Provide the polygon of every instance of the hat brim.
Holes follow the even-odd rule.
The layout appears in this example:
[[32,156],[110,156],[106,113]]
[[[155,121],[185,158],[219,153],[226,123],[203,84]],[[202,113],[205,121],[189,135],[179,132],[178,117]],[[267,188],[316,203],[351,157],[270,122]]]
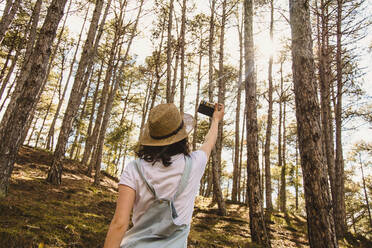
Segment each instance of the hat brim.
[[188,137],[189,133],[193,130],[195,124],[194,121],[193,117],[189,114],[184,114],[183,116],[184,124],[180,131],[178,132],[174,135],[164,139],[153,139],[150,135],[149,127],[148,123],[146,123],[139,140],[140,145],[151,146],[164,146],[172,144],[180,141]]

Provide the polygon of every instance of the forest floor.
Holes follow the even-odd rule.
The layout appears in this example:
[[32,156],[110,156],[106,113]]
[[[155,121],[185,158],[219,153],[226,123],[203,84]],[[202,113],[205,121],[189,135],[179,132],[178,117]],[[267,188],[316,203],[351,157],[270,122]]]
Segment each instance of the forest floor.
[[[42,150],[35,149],[28,147],[22,147],[18,156],[11,180],[9,193],[5,200],[0,201],[0,248],[27,247],[102,247],[108,227],[115,209],[117,193],[117,180],[103,172],[100,187],[92,186],[93,179],[85,175],[83,168],[77,162],[65,159],[62,185],[58,187],[47,183],[45,179],[51,160],[51,154]],[[189,238],[188,247],[198,247],[202,248],[213,247],[261,247],[251,243],[248,219],[248,211],[246,205],[227,203],[228,216],[222,217],[217,214],[217,206],[212,206],[209,198],[197,197],[196,204]],[[273,247],[309,247],[306,232],[306,219],[302,216],[290,214],[286,216],[279,213],[273,213],[272,220],[268,226]],[[360,237],[356,237],[349,234],[347,239],[342,241],[339,247],[372,247],[372,242]]]

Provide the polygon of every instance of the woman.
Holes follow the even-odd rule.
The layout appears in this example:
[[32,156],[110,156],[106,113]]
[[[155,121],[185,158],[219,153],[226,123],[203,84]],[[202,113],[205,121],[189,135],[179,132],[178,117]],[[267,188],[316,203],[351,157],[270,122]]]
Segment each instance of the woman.
[[[210,128],[200,149],[190,153],[188,143],[187,121],[183,119],[177,108],[174,104],[161,104],[150,110],[149,119],[141,135],[139,152],[137,152],[139,159],[133,161],[126,166],[119,183],[119,195],[116,210],[108,231],[104,247],[108,248],[115,247],[139,247],[143,248],[150,247],[162,248],[169,247],[175,248],[186,247],[195,200],[206,165],[211,152],[216,142],[219,122],[224,118],[224,105],[216,104]],[[133,227],[127,232],[132,208],[133,212],[132,218]]]

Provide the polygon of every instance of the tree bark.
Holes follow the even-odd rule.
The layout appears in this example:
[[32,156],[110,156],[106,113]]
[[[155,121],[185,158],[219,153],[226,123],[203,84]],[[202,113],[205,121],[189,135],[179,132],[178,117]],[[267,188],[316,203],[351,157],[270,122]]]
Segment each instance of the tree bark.
[[[37,34],[37,28],[39,20],[42,1],[38,0],[35,4],[35,6],[26,31],[27,35],[27,39],[28,41],[26,45],[26,49],[22,63],[21,70],[19,74],[15,78],[15,88],[13,92],[12,91],[12,96],[7,107],[7,111],[4,114],[2,118],[2,126],[8,121],[9,115],[15,107],[17,99],[18,99],[26,81],[31,69],[30,57],[33,50]],[[37,91],[40,92],[42,87]],[[37,99],[36,103],[39,100]],[[32,114],[28,116],[32,116]]]
[[52,150],[54,146],[54,137],[55,125],[57,120],[64,100],[73,70],[77,55],[78,50],[79,50],[81,39],[85,25],[88,16],[89,10],[89,6],[88,8],[85,15],[85,16],[81,31],[80,32],[78,40],[74,54],[71,64],[69,72],[63,92],[62,96],[59,97],[59,99],[57,107],[56,112],[54,115],[50,128],[48,132],[47,140],[46,145],[47,143],[46,149],[48,150]]
[[201,75],[202,64],[203,52],[203,46],[202,48],[203,42],[203,36],[204,35],[200,34],[201,38],[200,36],[199,53],[199,61],[198,65],[197,82],[197,87],[195,109],[194,113],[195,125],[194,129],[193,136],[192,146],[194,151],[196,150],[196,142],[198,123],[198,107],[200,99],[200,95]]
[[286,201],[286,122],[285,124],[286,118],[286,100],[284,100],[283,103],[283,140],[282,159],[281,178],[281,190],[280,188],[281,193],[280,200],[281,200],[280,205],[281,203],[281,211],[286,214],[287,214]]
[[174,0],[170,0],[170,3],[168,11],[169,11],[168,20],[168,26],[167,45],[167,75],[166,94],[166,99],[167,103],[170,103],[171,101],[171,75],[172,55],[172,29],[173,9],[173,4]]
[[42,80],[45,77],[48,60],[50,53],[51,47],[55,38],[58,25],[63,15],[63,11],[67,0],[53,0],[49,7],[44,23],[40,31],[39,37],[31,54],[32,61],[28,62],[31,69],[25,80],[24,85],[16,102],[16,106],[9,115],[9,122],[8,120],[5,126],[1,125],[0,132],[0,140],[2,140],[0,147],[0,197],[5,197],[8,191],[9,181],[14,165],[18,150],[21,144],[21,138],[23,131],[31,110],[36,103],[36,97],[41,86]]
[[14,2],[11,0],[7,0],[6,5],[4,10],[3,15],[0,22],[0,44],[1,44],[5,36],[5,34],[14,18],[17,12],[21,2],[21,0],[15,0]]
[[[240,169],[239,171],[240,161],[239,157],[240,151],[240,114],[241,97],[242,85],[243,57],[243,25],[238,25],[239,43],[239,78],[237,90],[236,114],[235,117],[235,139],[234,162],[233,172],[232,195],[232,201],[236,203],[238,199],[239,185],[239,177]],[[240,20],[237,21],[240,22]]]
[[89,61],[93,59],[95,52],[92,48],[93,48],[93,42],[96,32],[100,15],[101,15],[103,4],[103,0],[97,0],[91,23],[88,32],[87,37],[82,53],[78,68],[76,73],[69,100],[62,123],[62,124],[54,154],[52,164],[49,170],[47,180],[48,181],[54,184],[60,185],[62,181],[62,168],[63,170],[62,161],[64,154],[65,156],[66,145],[71,129],[73,120],[78,110],[84,90],[86,86],[82,82]]
[[180,111],[182,115],[184,111],[185,89],[185,76],[184,78],[185,72],[185,43],[186,15],[186,10],[187,6],[186,5],[187,1],[183,0],[182,11],[181,30],[181,40],[180,44],[181,54],[181,66],[180,85]]
[[[264,158],[265,156],[265,184],[266,208],[269,214],[273,210],[272,197],[271,174],[270,151],[271,138],[272,126],[273,104],[273,82],[272,75],[273,55],[270,55],[269,61],[268,76],[268,81],[269,85],[268,92],[268,112],[266,132],[265,143]],[[275,0],[270,0],[270,37],[271,43],[273,40],[273,36],[274,14],[274,10],[273,1]]]
[[271,247],[270,241],[268,236],[266,230],[263,214],[261,190],[260,189],[260,178],[258,152],[258,136],[256,86],[254,68],[254,54],[253,31],[253,0],[244,0],[244,30],[245,58],[245,75],[246,103],[247,107],[246,111],[247,151],[247,194],[248,198],[250,226],[252,241],[265,247]]
[[307,0],[289,1],[290,17],[290,21],[292,36],[292,48],[294,89],[295,95],[298,136],[304,184],[307,219],[309,243],[311,248],[319,247],[330,248],[338,246],[335,234],[334,225],[330,207],[331,203],[329,193],[329,187],[327,175],[325,175],[324,164],[321,141],[320,111],[317,96],[316,82],[314,76],[315,69],[312,48],[309,2]]
[[280,192],[279,202],[280,206],[280,210],[284,213],[286,213],[286,172],[285,151],[285,132],[286,134],[285,125],[285,114],[286,116],[285,109],[286,105],[285,100],[286,102],[286,96],[284,91],[283,90],[284,79],[283,76],[283,61],[281,62],[280,71],[281,78],[280,89],[281,93],[280,94],[280,109],[279,128],[282,124],[283,130],[283,136],[281,133],[281,129],[280,127],[279,130],[279,142],[278,147],[280,147],[278,154],[279,154],[279,166],[281,167]]
[[[101,163],[102,159],[102,155],[104,140],[111,113],[113,102],[119,86],[119,83],[123,81],[124,75],[123,77],[125,66],[127,62],[129,53],[133,39],[135,36],[135,34],[142,9],[144,0],[141,0],[140,5],[134,26],[131,33],[129,42],[128,43],[125,54],[122,60],[122,64],[119,73],[119,78],[114,80],[112,89],[108,98],[106,106],[105,113],[99,135],[99,138],[97,146],[96,157],[94,161],[94,165],[96,170],[94,182],[95,185],[99,185]],[[120,33],[122,30],[122,25],[120,24],[116,33]],[[122,18],[123,11],[120,16],[120,23],[122,22]],[[118,56],[120,56],[121,52],[121,47],[120,45]],[[118,34],[117,40],[120,38],[120,34]],[[124,9],[121,10],[124,11]]]
[[342,143],[342,97],[343,93],[342,64],[342,32],[341,28],[342,24],[342,16],[343,0],[337,0],[337,21],[336,25],[337,29],[336,44],[336,54],[337,88],[336,107],[335,112],[336,134],[336,147],[335,170],[335,189],[336,189],[334,202],[337,204],[334,207],[334,213],[336,231],[337,239],[342,239],[346,230],[345,196],[344,183],[344,165]]

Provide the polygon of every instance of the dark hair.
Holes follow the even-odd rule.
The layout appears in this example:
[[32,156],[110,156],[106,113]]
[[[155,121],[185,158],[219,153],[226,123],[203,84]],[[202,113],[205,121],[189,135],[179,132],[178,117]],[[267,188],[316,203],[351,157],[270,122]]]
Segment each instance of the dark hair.
[[148,162],[152,162],[153,164],[158,161],[162,161],[163,165],[167,167],[171,164],[170,159],[171,161],[171,156],[179,154],[189,155],[190,152],[189,147],[188,139],[186,138],[182,140],[172,144],[164,146],[151,146],[141,145],[136,153],[139,158],[143,159]]

